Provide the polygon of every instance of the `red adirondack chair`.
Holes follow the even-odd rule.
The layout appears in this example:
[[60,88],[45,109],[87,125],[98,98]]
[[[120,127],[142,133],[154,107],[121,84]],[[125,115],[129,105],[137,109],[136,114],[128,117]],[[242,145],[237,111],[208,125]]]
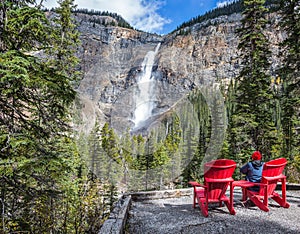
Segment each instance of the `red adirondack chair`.
[[[222,202],[224,202],[228,209],[230,214],[234,215],[235,211],[233,207],[233,188],[232,184],[234,180],[232,179],[232,175],[236,167],[236,163],[232,160],[226,159],[219,159],[208,162],[204,166],[204,184],[200,184],[194,181],[189,182],[193,187],[194,194],[193,199],[193,207],[195,208],[197,202],[202,213],[206,218],[208,215],[208,203],[219,203],[220,208],[222,206]],[[228,186],[230,186],[230,198],[225,195]]]
[[[282,207],[289,208],[290,204],[286,200],[286,176],[282,174],[283,171],[288,161],[284,158],[279,158],[265,163],[263,167],[261,183],[254,183],[256,186],[259,185],[259,191],[255,192],[250,190],[246,188],[243,188],[243,200],[249,198],[254,204],[262,210],[267,212],[269,211],[268,204],[268,199],[271,198],[275,201]],[[281,191],[282,189],[281,195],[274,191],[279,181],[281,181]]]

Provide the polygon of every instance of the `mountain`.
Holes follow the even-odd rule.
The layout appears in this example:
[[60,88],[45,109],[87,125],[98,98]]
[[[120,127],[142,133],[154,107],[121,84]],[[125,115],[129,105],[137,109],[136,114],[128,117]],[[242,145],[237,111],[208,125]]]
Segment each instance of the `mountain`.
[[[80,68],[83,73],[83,77],[78,88],[82,108],[81,113],[83,122],[80,129],[86,132],[90,131],[97,118],[101,123],[109,122],[120,134],[128,128],[133,129],[145,129],[175,106],[192,90],[196,88],[204,88],[209,89],[213,92],[220,92],[218,87],[227,85],[229,81],[238,75],[240,67],[239,52],[237,48],[238,40],[235,31],[240,26],[241,14],[235,13],[228,15],[222,15],[192,24],[184,24],[176,31],[164,36],[138,31],[128,27],[119,27],[114,17],[80,13],[74,14],[81,35],[82,45],[77,53],[81,60]],[[275,13],[270,13],[268,26],[266,33],[270,41],[270,46],[273,52],[272,63],[272,71],[278,64],[278,44],[284,35],[275,27],[278,17]],[[144,117],[137,120],[137,112],[142,112]],[[140,95],[149,92],[147,97]],[[150,113],[143,112],[150,109]]]

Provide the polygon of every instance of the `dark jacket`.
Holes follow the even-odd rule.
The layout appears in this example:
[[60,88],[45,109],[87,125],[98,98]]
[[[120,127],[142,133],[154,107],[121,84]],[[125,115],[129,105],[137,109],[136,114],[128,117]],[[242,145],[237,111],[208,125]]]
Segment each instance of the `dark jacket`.
[[249,162],[246,164],[241,168],[240,167],[240,172],[246,175],[246,180],[253,182],[259,183],[261,181],[263,165],[264,164],[262,161],[258,160],[254,160],[254,161]]

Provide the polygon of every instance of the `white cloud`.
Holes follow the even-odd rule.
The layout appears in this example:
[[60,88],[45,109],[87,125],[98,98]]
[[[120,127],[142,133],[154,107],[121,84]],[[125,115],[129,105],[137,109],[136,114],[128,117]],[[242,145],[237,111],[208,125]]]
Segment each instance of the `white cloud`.
[[235,2],[235,0],[228,0],[226,1],[221,1],[217,2],[217,8],[220,8],[225,6],[233,2]]
[[[75,0],[75,4],[77,5],[77,8],[84,8],[97,10],[102,11],[107,11],[121,15],[122,17],[134,27],[141,30],[149,32],[160,32],[165,24],[170,23],[170,20],[165,18],[158,14],[158,10],[165,4],[165,0],[110,0]],[[47,0],[44,5],[48,8],[57,6],[56,1],[54,0]]]

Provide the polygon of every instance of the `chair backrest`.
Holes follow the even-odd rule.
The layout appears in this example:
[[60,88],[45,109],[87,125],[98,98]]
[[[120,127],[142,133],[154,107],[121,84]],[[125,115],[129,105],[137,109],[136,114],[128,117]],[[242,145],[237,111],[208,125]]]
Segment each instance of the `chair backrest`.
[[[269,178],[274,177],[274,180],[268,181],[268,195],[271,195],[274,191],[276,187],[279,180],[280,179],[275,179],[276,177],[281,175],[287,163],[287,159],[285,158],[278,158],[265,163],[264,164],[262,174],[262,179],[261,183],[266,183],[266,179],[264,179],[264,177],[268,177]],[[262,185],[259,192],[260,196],[264,194],[264,188]]]
[[205,163],[204,168],[204,178],[219,179],[229,178],[233,176],[232,175],[236,167],[236,165],[235,161],[228,159],[218,159],[216,160],[215,160]]
[[217,159],[219,160],[215,160],[205,163],[204,168],[204,181],[205,185],[208,185],[207,194],[208,192],[208,197],[211,199],[216,199],[223,195],[226,191],[229,184],[229,182],[225,182],[209,183],[206,182],[207,179],[222,179],[231,178],[234,171],[236,167],[236,165],[235,161],[227,159]]

